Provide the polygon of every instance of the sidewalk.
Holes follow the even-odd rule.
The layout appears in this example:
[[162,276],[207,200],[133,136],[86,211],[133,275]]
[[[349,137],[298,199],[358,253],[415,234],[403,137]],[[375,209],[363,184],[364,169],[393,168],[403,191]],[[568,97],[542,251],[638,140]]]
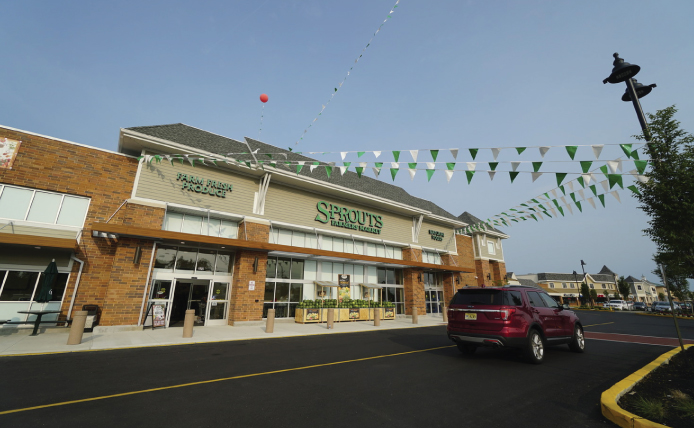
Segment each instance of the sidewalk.
[[411,318],[399,317],[394,320],[381,321],[380,327],[375,327],[372,321],[342,322],[334,324],[334,329],[328,330],[325,323],[317,324],[299,324],[291,320],[275,320],[274,333],[265,333],[265,322],[256,322],[240,323],[234,326],[195,327],[192,338],[182,338],[183,328],[166,328],[110,332],[106,329],[97,329],[92,333],[84,333],[81,345],[66,345],[69,329],[62,327],[41,328],[38,336],[30,336],[32,328],[0,328],[0,356],[4,356],[103,350],[141,347],[177,345],[238,340],[263,339],[327,334],[377,331],[382,330],[425,327],[444,325],[441,315],[419,316],[418,325],[413,325]]

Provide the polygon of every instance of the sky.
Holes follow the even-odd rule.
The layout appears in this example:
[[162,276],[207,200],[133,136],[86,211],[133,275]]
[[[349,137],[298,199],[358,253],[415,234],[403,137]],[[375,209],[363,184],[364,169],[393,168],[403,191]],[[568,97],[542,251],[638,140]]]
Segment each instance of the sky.
[[[392,10],[395,0],[343,1],[63,1],[1,2],[3,65],[0,69],[0,125],[116,151],[120,128],[181,123],[239,140],[249,137],[296,151],[332,152],[318,158],[340,163],[340,151],[384,151],[379,160],[368,154],[358,161],[392,161],[392,150],[403,150],[401,162],[412,162],[408,150],[419,150],[420,169],[431,159],[426,150],[441,149],[440,161],[455,161],[445,149],[460,148],[455,172],[449,183],[441,170],[428,181],[422,169],[411,180],[404,163],[394,183],[458,216],[465,210],[484,220],[557,187],[554,172],[581,172],[575,163],[547,161],[570,161],[563,147],[552,148],[543,159],[536,146],[579,145],[575,160],[596,160],[589,145],[606,144],[599,160],[626,159],[618,144],[631,144],[640,129],[632,104],[620,101],[626,85],[601,83],[611,72],[614,51],[641,68],[637,81],[658,86],[641,101],[645,113],[676,105],[682,128],[694,132],[694,105],[690,72],[694,67],[693,28],[694,4],[691,0],[649,1],[425,1],[403,0]],[[653,244],[643,233],[649,220],[629,191],[619,191],[621,202],[608,195],[605,208],[584,204],[583,211],[537,222],[526,221],[501,229],[511,237],[503,242],[507,269],[518,274],[581,271],[580,261],[585,260],[587,273],[596,273],[605,265],[620,275],[645,276],[654,282]],[[544,161],[542,176],[533,182],[528,172],[509,182],[510,161]],[[490,181],[487,162],[493,161],[490,148],[501,148],[499,173]],[[467,148],[479,148],[475,175],[469,185],[464,170],[472,160]],[[263,92],[270,97],[264,108],[258,98]],[[385,167],[379,179],[393,182]],[[513,147],[530,147],[520,156]],[[625,161],[624,172],[634,169]],[[518,170],[530,171],[527,163]]]

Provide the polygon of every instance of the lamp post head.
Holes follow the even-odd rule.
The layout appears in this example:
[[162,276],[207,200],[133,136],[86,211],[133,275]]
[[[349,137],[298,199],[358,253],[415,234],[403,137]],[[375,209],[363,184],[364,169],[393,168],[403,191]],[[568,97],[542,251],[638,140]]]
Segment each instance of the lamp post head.
[[[646,96],[651,92],[653,88],[657,87],[657,84],[645,85],[638,83],[636,79],[632,79],[634,86],[635,91],[639,99]],[[628,88],[620,99],[625,102],[630,102],[631,99]]]
[[640,66],[633,64],[627,63],[621,58],[619,58],[619,53],[614,53],[613,56],[615,59],[613,62],[613,66],[612,72],[609,77],[603,80],[604,85],[608,82],[614,84],[624,82],[629,79],[635,76],[640,70]]

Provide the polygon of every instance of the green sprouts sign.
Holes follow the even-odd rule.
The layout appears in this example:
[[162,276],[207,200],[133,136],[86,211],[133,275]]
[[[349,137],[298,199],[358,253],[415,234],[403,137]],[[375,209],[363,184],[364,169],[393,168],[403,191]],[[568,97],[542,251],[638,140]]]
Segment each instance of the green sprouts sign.
[[352,209],[346,207],[342,207],[338,205],[320,201],[317,205],[318,214],[314,220],[326,224],[330,221],[330,225],[360,231],[376,234],[380,234],[383,226],[382,216],[373,214],[365,211]]
[[441,241],[442,241],[444,237],[444,234],[445,233],[432,230],[430,230],[428,231],[432,240]]
[[181,173],[177,173],[177,180],[182,182],[181,190],[187,190],[191,192],[206,194],[218,197],[225,198],[227,191],[232,192],[232,185],[230,184],[208,179],[193,176]]

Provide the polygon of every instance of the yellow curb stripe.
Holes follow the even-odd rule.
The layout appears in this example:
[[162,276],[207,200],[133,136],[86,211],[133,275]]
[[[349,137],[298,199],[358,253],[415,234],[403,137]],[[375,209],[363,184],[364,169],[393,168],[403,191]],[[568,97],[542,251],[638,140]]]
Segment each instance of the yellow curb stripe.
[[[678,347],[658,357],[652,362],[628,376],[624,379],[602,393],[600,402],[602,413],[605,417],[622,428],[643,427],[665,427],[665,425],[659,424],[640,417],[621,408],[617,402],[624,394],[630,391],[642,379],[652,371],[669,361],[675,355],[682,350]],[[694,345],[684,345],[688,348]]]
[[281,373],[335,365],[351,363],[404,355],[425,352],[440,349],[455,347],[456,345],[443,346],[419,350],[374,356],[356,359],[333,362],[279,370],[242,375],[187,383],[169,386],[134,391],[115,394],[68,401],[36,406],[10,410],[0,412],[0,415],[67,405],[133,395],[166,390],[206,384],[252,377]]
[[584,328],[587,327],[597,326],[602,325],[612,324],[615,322],[609,322],[605,323],[595,324],[589,325],[585,325]]
[[[648,313],[644,313],[638,312],[637,314],[641,316],[647,316],[672,319],[670,318],[672,318],[671,314],[661,315],[654,314]],[[694,320],[694,318],[690,317],[676,316],[677,319],[684,320],[690,320],[690,321]]]
[[127,349],[139,349],[161,347],[187,345],[219,343],[253,340],[280,339],[302,337],[318,336],[331,334],[368,333],[382,331],[410,329],[413,328],[425,328],[439,326],[438,325],[415,325],[404,327],[383,328],[376,330],[353,331],[323,332],[285,336],[252,337],[193,342],[158,344],[148,344],[137,346],[128,346],[107,348],[61,351],[56,351],[32,353],[10,354],[0,354],[0,358],[5,357],[33,356],[88,352],[109,351]]

